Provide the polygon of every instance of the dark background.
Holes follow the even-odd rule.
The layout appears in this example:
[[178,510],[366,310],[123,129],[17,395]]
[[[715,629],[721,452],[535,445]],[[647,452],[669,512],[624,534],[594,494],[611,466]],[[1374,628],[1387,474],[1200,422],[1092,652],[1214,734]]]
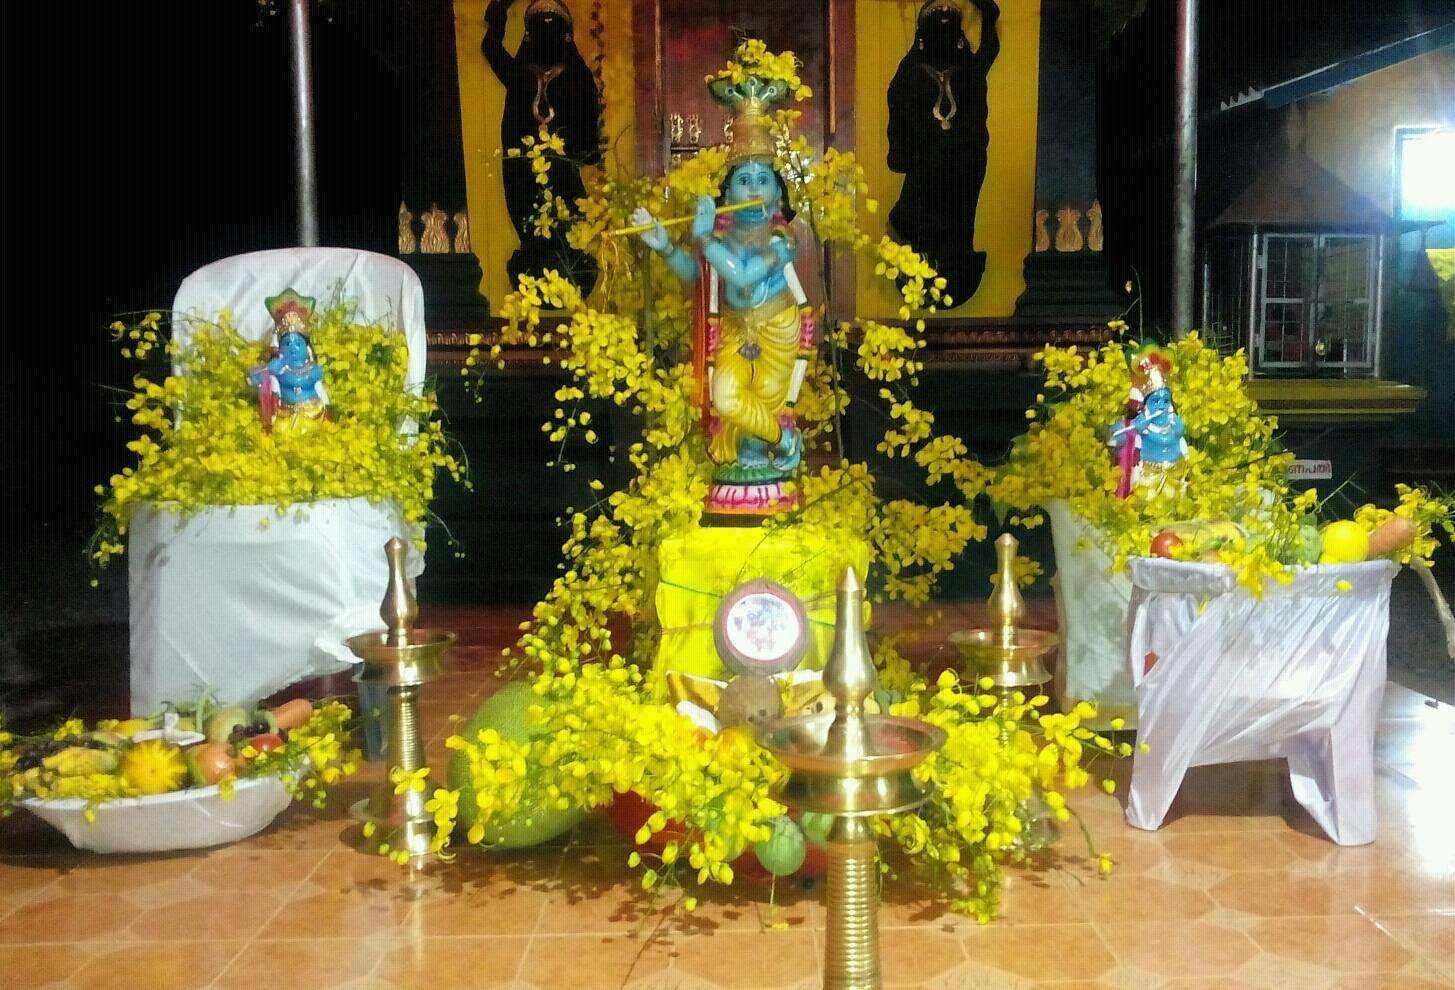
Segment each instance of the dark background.
[[[189,271],[225,255],[294,244],[293,145],[285,16],[263,16],[250,0],[149,0],[139,3],[7,7],[5,79],[10,206],[6,252],[12,272],[9,336],[29,358],[6,361],[7,437],[5,484],[7,523],[84,534],[95,518],[94,486],[127,462],[127,423],[117,423],[113,388],[127,383],[134,369],[118,355],[107,328],[117,314],[169,307],[178,284]],[[392,252],[399,193],[394,70],[387,46],[397,6],[383,2],[318,8],[313,31],[321,242]]]

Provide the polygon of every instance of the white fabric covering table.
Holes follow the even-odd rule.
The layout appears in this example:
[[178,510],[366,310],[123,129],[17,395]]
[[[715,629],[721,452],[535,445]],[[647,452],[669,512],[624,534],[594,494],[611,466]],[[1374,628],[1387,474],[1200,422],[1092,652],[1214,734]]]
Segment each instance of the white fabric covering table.
[[1102,548],[1101,534],[1074,513],[1065,499],[1051,499],[1044,504],[1051,526],[1056,565],[1053,583],[1062,638],[1055,675],[1055,688],[1063,710],[1070,710],[1078,700],[1094,702],[1099,712],[1091,724],[1104,729],[1113,718],[1122,718],[1131,729],[1137,726],[1136,693],[1127,668],[1125,653],[1131,582],[1124,572],[1112,572],[1112,561]]
[[[1301,569],[1290,585],[1269,584],[1261,601],[1252,598],[1223,565],[1138,558],[1130,563],[1133,592],[1128,628],[1128,655],[1137,696],[1140,722],[1138,740],[1150,749],[1136,755],[1126,815],[1133,827],[1159,828],[1189,767],[1286,756],[1295,798],[1336,843],[1350,846],[1374,841],[1376,830],[1373,752],[1374,736],[1385,684],[1390,587],[1399,565],[1385,560]],[[1157,655],[1150,672],[1143,672],[1148,653]]]
[[[343,670],[355,660],[341,641],[349,635],[383,627],[377,612],[388,579],[384,545],[392,536],[411,536],[395,504],[355,497],[298,505],[280,517],[273,506],[215,506],[185,517],[156,506],[137,510],[129,528],[131,709],[136,715],[156,711],[164,702],[187,700],[209,686],[222,702],[249,702],[301,680]],[[291,248],[230,257],[201,268],[182,282],[174,303],[173,336],[183,348],[193,333],[186,316],[212,322],[222,308],[232,311],[234,325],[248,338],[262,340],[273,328],[263,300],[290,287],[326,305],[336,291],[357,302],[359,322],[401,326],[409,348],[407,386],[420,389],[425,377],[425,331],[422,287],[411,269],[396,259],[346,248]],[[410,554],[410,578],[423,571],[422,556]]]

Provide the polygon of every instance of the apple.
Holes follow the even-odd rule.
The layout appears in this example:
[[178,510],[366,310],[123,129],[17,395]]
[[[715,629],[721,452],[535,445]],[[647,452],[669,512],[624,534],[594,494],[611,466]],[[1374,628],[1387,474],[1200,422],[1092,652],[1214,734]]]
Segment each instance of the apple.
[[207,743],[189,748],[185,752],[186,761],[192,785],[197,787],[208,786],[218,783],[221,779],[233,771],[235,767],[235,758],[227,745],[222,743]]
[[1173,548],[1181,545],[1183,541],[1177,534],[1168,530],[1161,531],[1152,539],[1150,547],[1151,553],[1156,556],[1168,559],[1173,559]]

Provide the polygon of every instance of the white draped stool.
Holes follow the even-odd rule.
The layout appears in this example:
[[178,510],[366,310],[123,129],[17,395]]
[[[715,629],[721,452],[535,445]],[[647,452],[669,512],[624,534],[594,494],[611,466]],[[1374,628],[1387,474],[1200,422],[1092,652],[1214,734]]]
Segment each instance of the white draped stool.
[[[206,687],[226,703],[258,699],[298,681],[342,671],[357,661],[341,642],[345,637],[381,627],[378,611],[388,577],[383,545],[392,537],[412,535],[394,502],[372,504],[363,497],[295,505],[281,518],[273,506],[212,506],[185,517],[160,506],[138,507],[128,529],[130,612],[131,712],[154,713],[164,702],[187,700]],[[422,388],[426,363],[423,291],[416,274],[398,259],[358,250],[335,248],[291,248],[233,256],[203,267],[184,279],[173,304],[173,337],[181,352],[193,334],[187,318],[210,323],[225,308],[244,337],[262,341],[274,327],[263,300],[290,287],[325,304],[338,292],[356,303],[360,321],[403,328],[408,348],[407,388]],[[411,554],[410,578],[423,571],[422,556]]]
[[1149,749],[1136,755],[1126,815],[1130,825],[1147,830],[1159,828],[1189,767],[1285,757],[1295,798],[1336,843],[1355,846],[1375,840],[1374,736],[1385,684],[1391,583],[1400,566],[1387,560],[1321,566],[1300,571],[1289,585],[1268,584],[1262,600],[1253,599],[1226,566],[1137,557],[1130,565],[1133,588],[1127,644],[1140,718],[1138,741]]

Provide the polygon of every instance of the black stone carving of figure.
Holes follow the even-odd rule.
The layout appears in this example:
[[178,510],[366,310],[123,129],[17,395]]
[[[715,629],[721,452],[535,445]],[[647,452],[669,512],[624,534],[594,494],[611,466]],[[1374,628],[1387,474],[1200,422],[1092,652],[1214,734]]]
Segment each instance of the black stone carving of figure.
[[888,88],[888,168],[905,176],[901,196],[888,215],[893,234],[927,258],[947,280],[946,291],[956,305],[968,301],[978,288],[985,269],[986,255],[974,249],[974,228],[977,205],[987,167],[988,133],[987,75],[1000,47],[996,26],[1000,11],[994,0],[971,0],[983,17],[980,48],[972,50],[964,30],[965,9],[962,0],[927,0],[919,12],[914,44],[902,60]]
[[[508,10],[514,0],[492,0],[486,10],[482,52],[495,75],[506,88],[501,131],[502,149],[520,148],[525,137],[538,135],[542,126],[563,139],[566,156],[552,160],[546,188],[573,206],[585,193],[579,168],[601,161],[599,94],[594,76],[574,43],[571,12],[561,0],[530,0],[525,11],[523,40],[513,56],[503,46]],[[536,181],[529,161],[523,157],[501,159],[506,206],[521,243],[506,264],[513,284],[521,274],[540,275],[545,269],[554,269],[572,280],[584,293],[590,291],[598,275],[592,257],[569,246],[565,238],[566,224],[558,224],[551,237],[540,237],[533,228],[543,189]]]

